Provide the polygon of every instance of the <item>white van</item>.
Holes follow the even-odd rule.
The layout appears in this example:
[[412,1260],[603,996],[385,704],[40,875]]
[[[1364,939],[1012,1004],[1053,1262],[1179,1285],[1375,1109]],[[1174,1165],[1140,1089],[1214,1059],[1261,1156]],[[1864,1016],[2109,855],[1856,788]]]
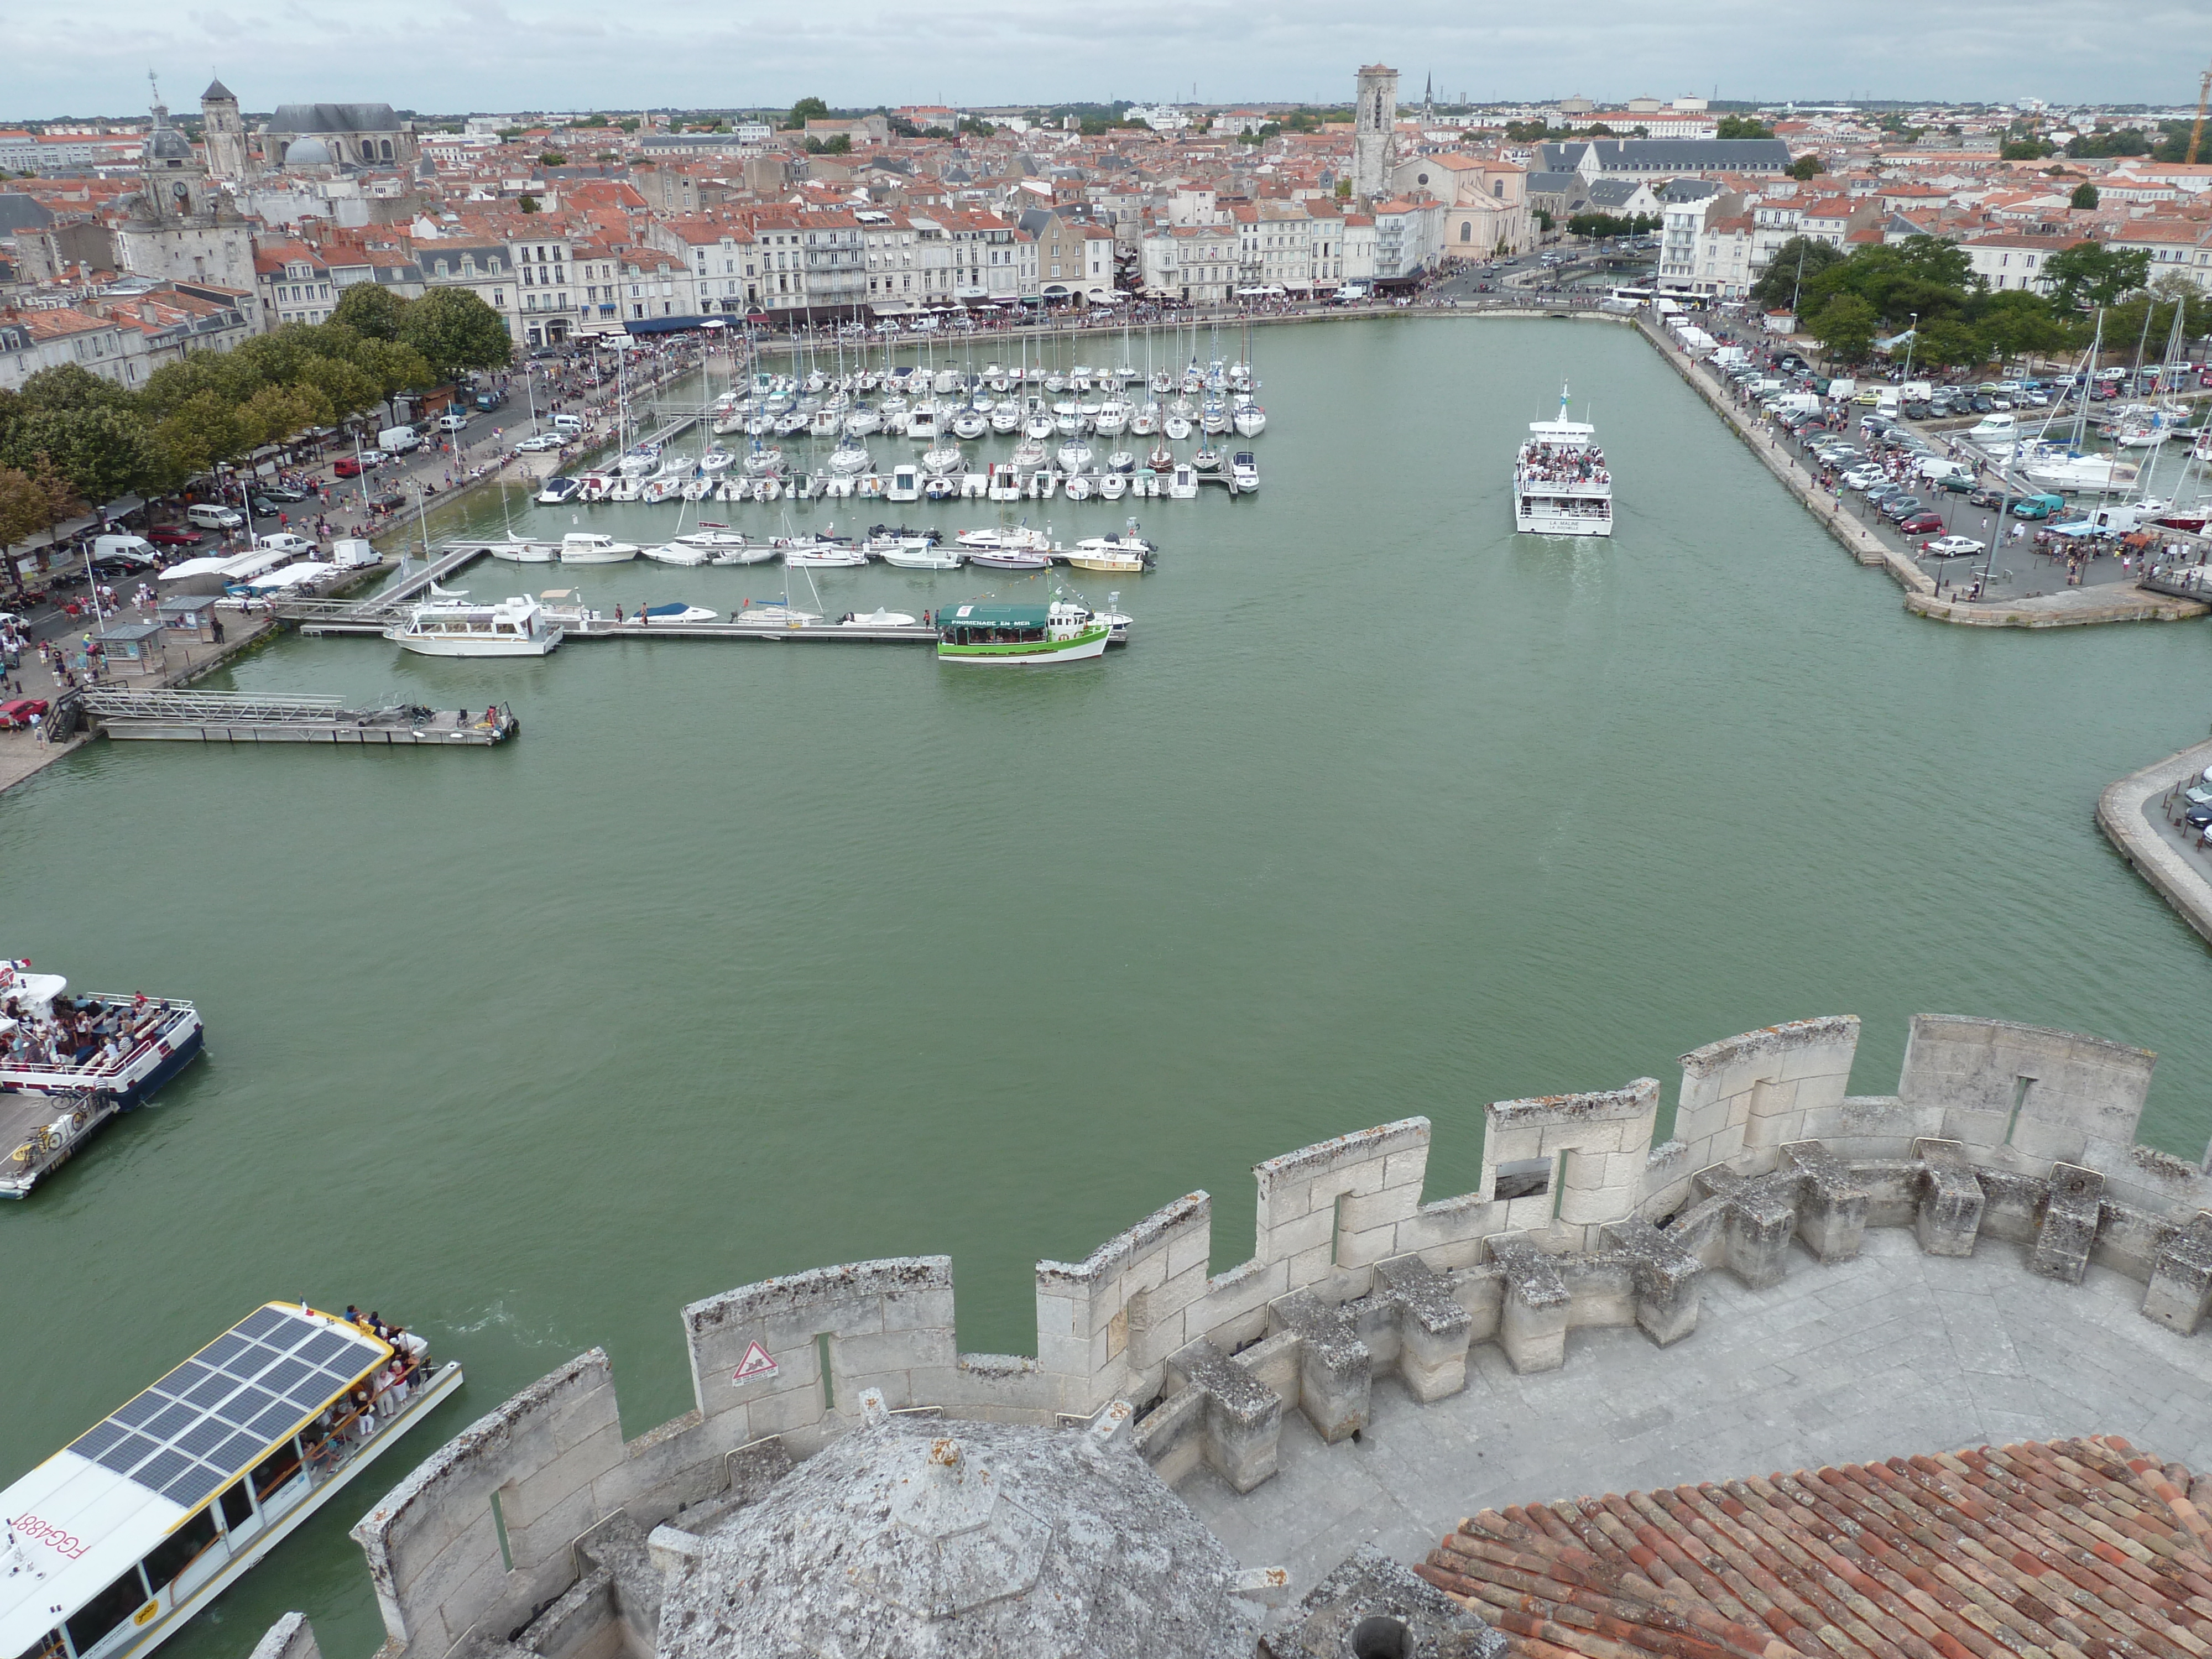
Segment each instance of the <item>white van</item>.
[[333,541],[331,552],[331,562],[341,569],[359,568],[374,565],[380,562],[380,556],[369,540],[356,538],[343,538]]
[[1886,386],[1877,389],[1875,406],[1877,412],[1884,416],[1893,416],[1897,414],[1900,399],[1899,387]]
[[1902,401],[1926,403],[1935,396],[1935,386],[1930,381],[1905,381],[1899,389]]
[[584,429],[585,422],[583,417],[575,414],[564,412],[553,416],[551,423],[556,432],[573,434],[580,433]]
[[111,534],[96,537],[92,544],[92,556],[95,564],[106,565],[112,563],[132,568],[151,568],[160,564],[158,550],[143,538],[126,534]]
[[1849,401],[1855,398],[1858,390],[1857,383],[1853,378],[1839,377],[1829,380],[1826,396],[1832,400],[1841,402]]
[[398,455],[410,453],[421,446],[422,437],[411,427],[401,426],[383,430],[379,435],[377,447],[389,454]]
[[240,527],[244,521],[237,512],[226,507],[210,503],[191,505],[186,514],[187,521],[195,527],[225,532]]

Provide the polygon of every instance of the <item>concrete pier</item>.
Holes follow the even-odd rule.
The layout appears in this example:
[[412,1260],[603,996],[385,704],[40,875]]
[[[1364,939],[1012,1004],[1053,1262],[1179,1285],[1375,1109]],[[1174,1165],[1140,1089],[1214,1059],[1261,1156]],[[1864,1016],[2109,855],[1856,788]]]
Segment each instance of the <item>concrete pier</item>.
[[2133,870],[2144,879],[2208,942],[2212,942],[2212,855],[2196,850],[2196,832],[2173,827],[2162,805],[2169,793],[2212,765],[2212,741],[2191,747],[2113,783],[2100,794],[2096,811],[2098,825]]

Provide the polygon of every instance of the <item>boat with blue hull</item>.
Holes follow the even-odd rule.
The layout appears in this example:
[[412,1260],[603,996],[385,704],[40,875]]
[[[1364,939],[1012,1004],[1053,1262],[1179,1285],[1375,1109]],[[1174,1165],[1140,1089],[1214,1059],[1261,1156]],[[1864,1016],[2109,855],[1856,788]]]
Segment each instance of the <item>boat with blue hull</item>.
[[204,1046],[204,1024],[191,1003],[138,994],[68,994],[68,981],[61,975],[34,972],[27,960],[0,960],[0,1197],[20,1198],[71,1156],[106,1121],[145,1103],[191,1062]]

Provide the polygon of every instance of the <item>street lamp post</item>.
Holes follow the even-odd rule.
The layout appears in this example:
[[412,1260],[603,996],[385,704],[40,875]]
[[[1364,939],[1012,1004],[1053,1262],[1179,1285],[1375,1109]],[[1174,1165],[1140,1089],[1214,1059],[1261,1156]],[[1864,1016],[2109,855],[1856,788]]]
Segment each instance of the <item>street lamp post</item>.
[[1901,380],[1910,382],[1913,349],[1917,345],[1917,330],[1918,313],[1910,313],[1913,328],[1908,332],[1908,351]]

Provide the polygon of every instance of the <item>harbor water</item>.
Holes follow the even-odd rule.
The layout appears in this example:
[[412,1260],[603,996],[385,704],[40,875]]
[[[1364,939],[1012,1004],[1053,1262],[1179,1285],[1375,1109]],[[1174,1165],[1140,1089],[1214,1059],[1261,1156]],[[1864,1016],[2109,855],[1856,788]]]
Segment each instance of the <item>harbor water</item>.
[[[1338,1133],[1419,1113],[1436,1123],[1430,1197],[1475,1185],[1485,1101],[1662,1078],[1687,1048],[1778,1019],[1850,1012],[1865,1019],[1855,1090],[1891,1091],[1913,1011],[1996,1015],[2139,1042],[2160,1053],[2145,1139],[2194,1157],[2212,1129],[2206,951],[2099,839],[2091,811],[2106,782],[2206,734],[2204,631],[2186,624],[2031,633],[1948,628],[1905,617],[1889,579],[1847,559],[1635,333],[1604,324],[1404,318],[1255,335],[1268,425],[1256,498],[1018,507],[1066,543],[1139,516],[1162,552],[1152,574],[1057,579],[1135,617],[1130,647],[1080,668],[1002,673],[941,666],[924,647],[624,639],[508,663],[407,658],[381,639],[282,639],[213,685],[516,708],[520,741],[461,754],[93,744],[6,798],[7,949],[88,988],[190,995],[205,1012],[210,1052],[177,1084],[1,1220],[1,1480],[12,1479],[264,1298],[379,1308],[467,1366],[461,1401],[170,1646],[179,1659],[240,1653],[286,1607],[308,1610],[333,1659],[360,1659],[381,1631],[350,1522],[434,1441],[582,1348],[611,1352],[631,1434],[689,1407],[678,1306],[761,1276],[873,1255],[951,1254],[963,1349],[1029,1351],[1034,1260],[1076,1256],[1194,1187],[1214,1194],[1217,1268],[1249,1252],[1253,1161]],[[1553,414],[1563,375],[1609,454],[1619,521],[1610,544],[1516,539],[1507,479],[1524,423]],[[576,584],[596,605],[684,600],[723,611],[784,591],[782,568],[480,565],[454,580],[480,598]],[[1045,597],[1052,579],[970,570],[935,577],[876,568],[815,573],[826,612]],[[514,528],[665,539],[677,506],[536,509],[515,502]],[[848,501],[793,515],[793,528],[995,522],[983,501],[874,509]],[[782,508],[729,506],[707,515],[778,534]]]

